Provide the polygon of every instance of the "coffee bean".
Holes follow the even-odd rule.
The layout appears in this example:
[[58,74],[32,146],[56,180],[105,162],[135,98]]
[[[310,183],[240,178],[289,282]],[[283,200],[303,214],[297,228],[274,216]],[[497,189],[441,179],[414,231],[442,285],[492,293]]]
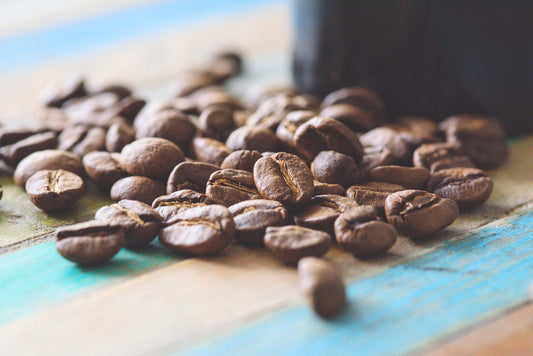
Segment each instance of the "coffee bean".
[[313,257],[307,257],[300,260],[298,264],[298,274],[300,283],[300,287],[303,292],[309,299],[312,307],[316,314],[323,318],[331,318],[338,314],[344,307],[346,303],[346,296],[345,287],[341,277],[337,271],[328,263],[321,259]]
[[20,126],[10,127],[0,127],[0,147],[9,145],[14,144],[31,136],[48,131],[50,130],[46,126],[41,124],[35,125],[18,127]]
[[433,173],[430,178],[428,184],[428,189],[432,192],[440,196],[454,200],[462,210],[476,207],[487,201],[493,189],[493,181],[484,171],[473,168],[449,168]]
[[406,190],[394,193],[388,196],[385,203],[385,211],[388,222],[401,232],[414,239],[421,239],[431,237],[455,221],[459,212],[457,204],[452,199],[443,198],[438,195],[418,190]]
[[191,157],[197,159],[198,161],[212,164],[220,166],[223,161],[226,157],[233,152],[223,143],[214,139],[197,137],[192,140],[192,142],[189,151]]
[[381,221],[378,216],[378,211],[375,207],[369,206],[360,206],[347,210],[338,216],[334,224],[336,240],[340,247],[350,252],[357,257],[371,257],[383,254],[393,246],[397,239],[397,233],[393,226]]
[[164,196],[159,197],[153,201],[152,208],[159,213],[163,220],[163,224],[166,225],[176,214],[182,210],[197,206],[203,206],[215,204],[219,204],[222,202],[209,198],[208,196],[189,189],[183,189]]
[[[63,105],[63,108],[67,113],[71,121],[78,122],[88,126],[91,125],[91,121],[111,109],[121,100],[115,93],[107,92],[108,93],[93,94],[80,98],[70,100]],[[110,118],[106,115],[104,120]]]
[[83,166],[89,178],[101,189],[108,190],[118,180],[126,176],[126,172],[121,167],[119,161],[119,155],[115,153],[111,153],[102,151],[95,151],[85,155],[82,160]]
[[169,140],[181,148],[181,150],[185,151],[196,134],[196,127],[184,114],[173,111],[166,110],[158,113],[152,118],[148,120],[137,128],[137,138],[153,137],[157,137]]
[[285,225],[289,218],[289,213],[281,203],[271,200],[258,199],[245,201],[238,203],[229,207],[229,210],[232,214],[236,225],[236,231],[235,237],[239,242],[262,245],[266,228],[270,226],[276,226]]
[[242,106],[238,100],[234,97],[225,91],[223,87],[220,88],[223,90],[200,90],[193,94],[196,102],[197,109],[199,112],[203,112],[209,108],[216,107],[224,109],[231,112],[238,109],[242,109]]
[[255,185],[253,175],[249,172],[241,170],[229,169],[222,169],[214,172],[210,177],[207,183],[206,193],[210,198],[225,202],[225,205],[229,206],[245,200],[254,199],[260,199],[261,197]]
[[284,94],[290,96],[297,94],[294,88],[290,87],[276,86],[266,86],[262,87],[258,87],[251,91],[248,100],[250,108],[257,108],[265,101],[280,94]]
[[316,181],[314,181],[314,196],[318,195],[333,194],[344,196],[346,195],[346,189],[340,185],[336,184],[329,184]]
[[276,151],[278,146],[277,143],[277,138],[271,130],[261,127],[244,126],[237,129],[230,134],[226,142],[227,147],[233,150],[256,150],[260,152],[271,151]]
[[400,185],[408,189],[419,189],[424,188],[429,176],[429,172],[426,168],[420,167],[408,167],[393,165],[389,165],[387,166],[380,166],[373,168],[368,171],[368,176],[370,180],[377,182],[383,182],[393,184]]
[[350,87],[344,88],[332,92],[323,99],[322,107],[328,107],[337,104],[349,104],[363,109],[368,112],[376,123],[380,123],[384,121],[385,117],[385,105],[379,96],[369,89],[357,87]]
[[203,193],[205,192],[207,183],[212,173],[220,169],[220,167],[208,163],[196,162],[182,162],[176,166],[170,174],[167,184],[167,194],[171,194],[173,192],[185,189],[191,189]]
[[135,130],[130,126],[126,124],[122,123],[116,123],[111,125],[107,132],[105,140],[105,147],[108,152],[119,152],[128,144],[134,141],[136,136]]
[[279,259],[286,264],[296,264],[301,259],[308,256],[312,256],[319,257],[325,254],[329,249],[332,242],[331,236],[327,233],[322,231],[318,231],[300,226],[289,225],[280,227],[267,227],[264,239],[265,246]]
[[30,136],[17,142],[0,148],[0,158],[8,165],[14,167],[23,159],[34,152],[50,149],[54,149],[57,145],[57,140],[55,132],[45,132]]
[[61,170],[41,170],[32,175],[27,181],[25,187],[30,201],[38,208],[47,212],[64,210],[74,205],[79,199],[83,193],[84,189],[84,182],[79,176],[71,172],[59,169]]
[[229,135],[235,128],[235,124],[232,112],[218,106],[214,106],[203,111],[200,116],[198,123],[203,136],[212,138],[223,141],[227,139]]
[[184,154],[178,146],[168,140],[160,138],[141,138],[125,146],[121,152],[121,166],[130,174],[144,176],[157,179],[167,179],[169,174],[175,166],[185,159]]
[[162,219],[158,212],[151,208],[151,206],[141,202],[132,200],[121,200],[118,203],[103,207],[98,210],[95,215],[96,220],[107,222],[114,225],[120,225],[123,229],[125,233],[125,246],[129,248],[140,248],[146,246],[156,237],[159,232]]
[[189,208],[178,212],[169,223],[169,225],[160,230],[159,239],[163,246],[175,252],[201,256],[206,255],[212,255],[220,252],[226,248],[231,242],[235,234],[235,224],[231,214],[226,207],[219,205],[210,205]]
[[475,168],[473,163],[468,156],[454,156],[454,157],[442,159],[435,162],[431,164],[430,168],[430,172],[433,173],[444,169],[461,167],[468,168]]
[[363,155],[363,148],[356,135],[346,126],[337,120],[319,117],[315,117],[301,125],[297,130],[294,136],[294,142],[302,158],[312,160],[319,152],[331,150],[345,154],[353,158],[355,162],[360,162]]
[[410,162],[412,153],[411,149],[396,130],[386,127],[379,127],[368,132],[362,135],[359,139],[365,150],[365,155],[363,159],[363,167],[367,169],[383,165],[404,165]]
[[217,78],[214,74],[208,71],[189,71],[180,73],[177,80],[174,84],[174,91],[176,97],[181,97],[186,96],[201,88],[206,87],[212,85],[216,82]]
[[385,183],[381,182],[366,182],[368,183],[352,186],[347,191],[347,196],[355,200],[360,205],[370,205],[377,208],[380,214],[384,213],[385,200],[392,193],[404,190],[406,189],[404,187],[396,184]]
[[120,179],[113,184],[110,191],[110,196],[112,200],[119,201],[124,199],[135,200],[151,205],[155,199],[165,194],[165,184],[150,178],[142,176],[132,176]]
[[390,127],[399,133],[403,141],[407,143],[413,150],[423,144],[442,142],[437,124],[431,120],[421,117],[401,117],[393,124],[388,126]]
[[263,158],[260,152],[253,150],[239,150],[232,153],[225,158],[221,165],[221,168],[226,169],[234,169],[245,170],[253,173],[253,168],[255,164],[258,159]]
[[86,94],[85,84],[83,79],[73,75],[69,75],[56,82],[49,83],[40,94],[40,101],[49,107],[60,107],[67,101],[73,98],[85,96]]
[[80,158],[72,153],[58,150],[43,150],[31,154],[25,158],[18,164],[13,176],[15,183],[19,186],[24,187],[28,178],[38,171],[45,170],[56,170],[60,169],[72,172],[78,175],[82,175],[83,169]]
[[231,77],[241,73],[243,69],[242,59],[239,54],[231,51],[228,51],[219,53],[211,60],[211,64],[209,66],[210,72],[214,74],[217,78],[217,81],[223,81],[228,79]]
[[334,104],[336,105],[329,106],[322,109],[319,116],[338,120],[355,132],[366,132],[376,127],[376,123],[372,120],[375,119],[363,109],[359,107],[348,104]]
[[313,175],[307,165],[297,155],[281,152],[269,157],[263,157],[256,162],[253,175],[258,191],[265,199],[276,200],[286,205],[292,206],[306,204],[314,193]]
[[333,151],[321,151],[315,158],[311,164],[311,170],[316,180],[327,183],[334,184],[339,184],[345,187],[364,182],[366,178],[366,174],[358,167],[353,158],[344,154]]
[[148,129],[145,127],[149,121],[153,120],[159,113],[164,112],[169,112],[180,117],[184,117],[184,113],[176,108],[174,101],[149,101],[143,108],[136,117],[133,122],[133,127],[136,131]]
[[295,213],[294,218],[295,223],[298,225],[327,232],[331,234],[333,233],[333,225],[338,216],[345,211],[358,206],[358,205],[353,199],[337,195],[319,195],[311,198],[311,203],[301,210]]
[[311,119],[317,115],[314,111],[306,111],[302,110],[300,111],[294,111],[287,114],[283,120],[278,126],[276,131],[276,135],[281,146],[286,150],[293,153],[297,153],[297,148],[294,140],[294,136],[298,128],[303,124]]
[[104,129],[97,127],[87,128],[89,127],[79,126],[73,126],[66,129],[58,136],[58,150],[70,151],[80,157],[82,157],[89,152],[105,150],[105,139],[106,133]]
[[55,246],[60,255],[66,259],[80,265],[93,266],[103,264],[117,254],[124,245],[125,241],[125,233],[119,225],[114,225],[104,222],[92,220],[92,221],[61,227],[56,230],[56,239]]
[[128,87],[126,85],[114,83],[110,83],[99,87],[95,88],[91,91],[92,94],[111,93],[112,93],[116,95],[121,99],[123,99],[131,96],[132,94],[132,90]]
[[108,110],[105,114],[109,116],[119,116],[125,119],[129,122],[133,122],[136,117],[142,109],[146,104],[145,100],[137,98],[131,96],[127,96],[129,97],[122,98],[118,103]]
[[450,143],[435,143],[433,144],[424,144],[415,150],[413,154],[413,162],[414,166],[420,167],[424,167],[429,169],[433,163],[443,160],[457,157],[463,155],[462,151],[460,150],[454,145]]

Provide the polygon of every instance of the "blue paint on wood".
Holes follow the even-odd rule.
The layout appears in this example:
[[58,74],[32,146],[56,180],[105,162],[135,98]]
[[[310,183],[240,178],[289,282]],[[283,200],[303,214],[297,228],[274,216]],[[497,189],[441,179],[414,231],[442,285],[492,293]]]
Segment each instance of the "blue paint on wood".
[[526,301],[528,285],[533,275],[533,210],[523,215],[506,219],[503,224],[495,224],[473,231],[469,236],[446,242],[433,251],[394,267],[378,275],[357,281],[348,287],[350,306],[343,315],[330,322],[323,321],[314,316],[309,308],[301,306],[279,312],[272,316],[257,321],[245,328],[230,335],[189,350],[190,354],[211,354],[222,355],[247,354],[284,355],[288,354],[317,355],[326,353],[336,355],[384,355],[409,353],[434,340],[473,324],[493,314]]
[[0,72],[65,56],[91,49],[116,43],[136,37],[146,37],[171,27],[182,27],[199,20],[214,16],[224,16],[263,5],[279,2],[281,0],[230,0],[226,1],[216,0],[177,0],[173,1],[161,1],[139,5],[96,16],[73,23],[69,23],[32,33],[17,35],[0,40]]
[[64,301],[101,286],[120,281],[133,276],[154,267],[177,260],[176,256],[164,251],[161,245],[154,243],[147,250],[133,252],[124,249],[108,263],[100,267],[78,267],[74,264],[61,258],[56,251],[53,241],[45,244],[35,246],[3,256],[0,260],[0,323],[23,317],[48,307],[59,304]]

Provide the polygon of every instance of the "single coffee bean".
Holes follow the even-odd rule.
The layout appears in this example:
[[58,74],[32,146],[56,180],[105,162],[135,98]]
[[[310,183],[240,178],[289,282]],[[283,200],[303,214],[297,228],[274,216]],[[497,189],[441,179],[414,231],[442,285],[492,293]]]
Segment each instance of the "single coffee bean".
[[258,245],[262,245],[266,228],[270,226],[278,226],[285,225],[289,218],[289,213],[281,203],[271,200],[258,199],[245,201],[238,203],[229,207],[229,211],[232,213],[236,226],[236,230],[235,239],[241,242]]
[[152,208],[158,212],[162,218],[163,225],[166,225],[176,214],[182,210],[197,206],[203,206],[215,204],[219,204],[222,202],[209,198],[208,196],[189,189],[183,189],[164,196],[159,197],[153,201]]
[[157,180],[142,176],[132,176],[120,179],[113,184],[110,191],[110,196],[112,200],[119,201],[124,199],[135,200],[151,205],[155,199],[165,194],[165,185]]
[[61,256],[70,261],[80,265],[93,266],[103,264],[117,254],[124,245],[125,241],[125,234],[120,225],[115,225],[105,222],[93,220],[68,226],[59,227],[56,231],[56,240],[55,245],[57,250]]
[[227,147],[233,150],[256,150],[260,152],[271,151],[276,151],[278,146],[276,137],[272,131],[266,128],[260,127],[244,126],[237,129],[230,134],[226,142]]
[[[121,99],[116,94],[109,92],[106,93],[96,94],[70,100],[63,105],[63,108],[67,113],[71,121],[78,122],[87,126],[91,125],[91,121],[95,118],[102,115],[104,113],[114,107]],[[109,115],[105,115],[106,119],[109,119]]]
[[231,214],[226,207],[219,205],[210,205],[206,206],[199,206],[182,210],[176,214],[166,227],[162,228],[159,234],[159,239],[162,245],[170,250],[180,253],[202,256],[207,255],[212,255],[220,252],[226,248],[233,240],[235,233],[235,224]]
[[495,168],[503,164],[508,155],[508,149],[506,143],[506,138],[500,122],[496,119],[486,117],[469,115],[459,115],[448,118],[439,125],[446,134],[447,141],[455,145],[468,156],[469,156],[476,166],[485,169],[490,169]]
[[203,193],[205,192],[207,183],[211,174],[221,169],[219,167],[208,163],[198,162],[182,162],[176,166],[170,174],[167,184],[167,194],[171,194],[173,192],[185,189],[191,189]]
[[307,257],[300,260],[298,264],[298,273],[300,284],[300,288],[310,301],[312,307],[316,314],[323,318],[331,318],[338,314],[344,307],[346,303],[346,296],[345,287],[341,277],[337,271],[328,263],[322,259],[311,257]]
[[264,239],[265,246],[279,259],[286,264],[297,264],[299,260],[305,257],[310,256],[320,257],[328,251],[332,243],[331,237],[328,233],[299,226],[289,225],[281,227],[267,227]]
[[368,172],[369,179],[376,182],[383,182],[393,184],[400,185],[408,189],[419,189],[424,188],[429,177],[429,171],[423,167],[408,167],[393,165],[388,165],[386,166],[380,166],[372,168]]
[[32,175],[27,181],[25,187],[30,201],[38,208],[47,212],[64,210],[74,205],[79,200],[83,193],[84,189],[84,182],[79,176],[71,172],[59,169],[61,170],[41,170]]
[[285,205],[292,206],[306,204],[310,199],[314,192],[313,176],[307,165],[298,156],[288,153],[281,152],[271,156],[262,158],[257,161],[254,167],[253,177],[259,193],[266,199],[275,200],[279,201]]
[[380,220],[377,208],[370,206],[360,206],[347,210],[339,215],[334,224],[336,240],[340,247],[350,252],[356,257],[371,257],[383,254],[393,246],[397,239],[397,233],[393,226]]
[[224,169],[213,172],[207,183],[206,193],[210,198],[222,201],[228,206],[238,203],[245,200],[256,199],[260,199],[261,197],[255,185],[253,175],[249,172],[241,170],[229,169]]
[[228,79],[233,76],[237,75],[241,73],[243,69],[242,59],[239,54],[231,51],[226,51],[217,54],[211,61],[209,68],[210,72],[214,74],[217,78],[217,81],[224,81]]
[[0,127],[0,147],[9,145],[14,144],[31,136],[41,133],[49,131],[49,130],[45,125],[41,124],[36,124],[38,125],[26,126],[4,127]]
[[221,165],[221,168],[226,169],[236,169],[248,171],[253,173],[253,168],[255,164],[258,159],[263,158],[260,152],[253,150],[239,150],[232,153],[224,159]]
[[130,174],[144,176],[157,179],[167,179],[169,174],[175,166],[185,159],[184,154],[178,146],[168,140],[160,138],[153,138],[141,138],[125,146],[121,152],[121,166]]
[[54,149],[57,145],[57,140],[55,132],[45,132],[30,136],[15,143],[6,146],[0,147],[0,159],[4,161],[8,165],[14,167],[23,159],[34,152],[50,149]]
[[383,165],[404,165],[410,162],[412,151],[406,142],[402,138],[398,131],[388,127],[379,127],[364,134],[359,138],[365,150],[365,155],[363,159],[363,167],[367,169]]
[[355,132],[366,132],[376,127],[376,124],[373,120],[374,118],[362,108],[348,104],[334,104],[336,105],[329,106],[322,109],[319,116],[338,120]]
[[459,211],[456,202],[450,199],[440,197],[438,195],[418,190],[406,190],[394,193],[388,196],[385,203],[385,211],[388,222],[394,226],[397,230],[414,239],[421,239],[431,237],[455,221]]
[[197,132],[196,127],[185,114],[174,111],[166,110],[158,113],[137,128],[137,138],[153,137],[157,137],[169,140],[181,148],[181,150],[186,150]]
[[140,248],[145,246],[155,239],[160,229],[162,219],[158,212],[151,208],[151,206],[141,202],[132,200],[121,200],[118,203],[103,207],[98,210],[95,215],[96,220],[107,222],[114,225],[120,225],[123,229],[125,233],[125,246],[129,248]]
[[294,220],[297,225],[327,232],[331,234],[333,233],[333,226],[335,221],[341,213],[352,208],[359,206],[353,199],[337,195],[320,195],[312,197],[309,205],[294,214]]
[[473,163],[468,156],[455,156],[453,157],[447,158],[439,160],[431,164],[430,168],[430,172],[433,173],[444,169],[453,168],[457,168],[461,167],[466,168],[475,168]]
[[109,116],[119,116],[125,119],[129,122],[133,122],[136,117],[142,109],[146,104],[145,100],[137,98],[130,96],[123,98],[115,105],[104,113]]
[[47,85],[40,94],[40,101],[48,107],[60,107],[67,101],[74,98],[81,97],[87,94],[84,81],[82,78],[72,75],[63,78],[56,82],[52,82]]
[[281,146],[286,150],[293,153],[297,153],[297,148],[294,140],[294,136],[297,130],[301,125],[315,117],[316,115],[315,111],[303,110],[298,111],[294,111],[287,114],[283,120],[278,126],[276,131],[276,135]]
[[433,173],[430,178],[428,184],[428,189],[432,192],[440,196],[454,200],[458,205],[460,209],[468,209],[476,207],[487,201],[493,189],[493,182],[486,172],[475,168],[449,168]]
[[321,151],[315,158],[311,164],[311,170],[316,180],[326,183],[335,184],[339,184],[345,187],[364,182],[366,178],[366,173],[358,167],[353,158],[344,154],[333,151]]
[[338,184],[333,184],[323,183],[318,181],[314,181],[314,196],[318,195],[333,194],[339,195],[342,196],[346,196],[346,189],[340,185]]
[[133,127],[136,131],[145,130],[147,122],[153,120],[160,112],[168,111],[183,118],[184,113],[177,109],[174,101],[151,101],[146,104],[136,117],[133,122]]
[[383,122],[385,118],[385,105],[380,97],[375,93],[369,89],[357,87],[350,87],[344,88],[332,92],[323,99],[322,107],[328,107],[337,104],[349,104],[363,109],[369,113],[372,117],[374,122],[379,123]]
[[82,157],[89,152],[105,150],[105,141],[106,131],[99,127],[92,127],[92,128],[76,125],[78,126],[73,126],[66,129],[58,136],[58,150],[70,151],[80,157]]
[[200,116],[198,122],[200,128],[203,136],[212,138],[223,141],[227,139],[230,134],[236,127],[233,117],[233,113],[230,111],[218,106],[213,106],[203,111]]
[[198,161],[212,164],[220,166],[223,161],[226,157],[233,152],[223,143],[214,139],[197,137],[192,140],[192,142],[189,151],[191,157],[197,159]]
[[247,101],[250,107],[255,109],[259,107],[263,102],[280,94],[284,94],[290,96],[298,94],[295,89],[291,87],[277,86],[264,86],[255,88],[255,90],[251,90]]
[[206,87],[213,84],[217,81],[217,77],[212,73],[208,71],[188,71],[180,73],[177,80],[174,84],[174,91],[176,97],[183,97],[188,95],[192,93],[201,88]]
[[105,140],[105,147],[108,152],[119,152],[128,144],[134,141],[136,136],[135,129],[128,125],[123,123],[116,123],[111,125],[107,132]]
[[220,88],[223,90],[199,90],[192,95],[194,95],[198,111],[201,112],[213,107],[218,107],[226,110],[232,112],[237,109],[241,109],[242,107],[241,103],[234,97],[225,91],[223,87]]
[[404,142],[406,142],[411,148],[413,150],[418,148],[421,144],[442,142],[437,124],[433,121],[422,117],[401,117],[393,124],[388,126],[398,132]]
[[462,151],[454,145],[450,143],[436,143],[432,144],[424,144],[415,150],[413,154],[413,162],[414,166],[420,167],[424,167],[429,169],[433,163],[443,160],[457,157],[463,155]]
[[100,151],[94,151],[85,155],[82,160],[83,166],[89,178],[101,189],[108,190],[118,180],[126,176],[126,172],[121,168],[119,160],[119,154]]
[[16,184],[21,187],[24,187],[28,178],[38,171],[45,170],[56,170],[60,169],[72,172],[78,175],[81,175],[83,171],[82,163],[79,157],[69,152],[57,150],[43,150],[31,154],[25,158],[18,164],[13,177]]
[[118,96],[121,100],[131,96],[132,94],[132,90],[127,86],[123,84],[113,83],[110,83],[94,88],[91,91],[92,94],[111,93],[112,93]]
[[366,182],[368,183],[352,186],[347,191],[347,196],[355,200],[360,205],[370,205],[378,209],[379,214],[383,215],[386,198],[392,193],[404,190],[406,189],[404,187],[396,184],[385,183],[381,182]]

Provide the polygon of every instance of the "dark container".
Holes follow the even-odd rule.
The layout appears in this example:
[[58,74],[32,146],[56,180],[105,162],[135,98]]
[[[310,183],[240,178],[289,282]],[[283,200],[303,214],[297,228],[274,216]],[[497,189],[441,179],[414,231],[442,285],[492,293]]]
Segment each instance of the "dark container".
[[321,96],[341,87],[362,86],[376,90],[386,101],[390,115],[420,115],[438,119],[461,113],[479,113],[501,118],[508,133],[518,134],[533,130],[533,1],[525,0],[396,0],[295,0],[295,35],[293,65],[294,83],[298,89]]

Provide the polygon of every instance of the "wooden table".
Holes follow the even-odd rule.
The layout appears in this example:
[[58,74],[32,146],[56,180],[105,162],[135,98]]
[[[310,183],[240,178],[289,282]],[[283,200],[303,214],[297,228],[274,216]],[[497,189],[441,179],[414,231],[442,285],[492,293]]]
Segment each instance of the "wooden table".
[[[0,355],[41,354],[111,355],[124,354],[296,354],[383,355],[387,354],[484,355],[532,354],[533,350],[533,307],[528,300],[528,286],[533,277],[533,138],[511,139],[511,156],[503,168],[490,173],[496,183],[493,195],[483,207],[461,216],[454,224],[429,241],[415,243],[403,237],[384,258],[356,261],[351,255],[335,248],[325,257],[340,269],[348,286],[349,306],[344,314],[332,321],[319,320],[309,309],[299,292],[296,271],[279,263],[267,251],[234,245],[221,255],[213,258],[190,258],[170,254],[155,242],[147,251],[133,252],[125,250],[103,268],[79,268],[57,256],[51,235],[57,226],[87,219],[108,200],[92,188],[71,212],[47,216],[32,206],[22,189],[15,186],[8,174],[1,177],[5,197],[0,201]],[[72,3],[55,0],[47,8],[31,0],[10,1],[2,13],[10,26],[0,26],[0,115],[5,121],[27,117],[39,107],[35,97],[44,84],[66,72],[83,72],[94,86],[112,79],[126,82],[139,89],[137,94],[154,100],[171,97],[169,86],[180,69],[191,67],[216,48],[240,48],[247,58],[247,74],[231,83],[232,91],[246,95],[253,83],[289,83],[290,11],[284,2],[268,0],[186,0],[170,2],[110,0]]]

